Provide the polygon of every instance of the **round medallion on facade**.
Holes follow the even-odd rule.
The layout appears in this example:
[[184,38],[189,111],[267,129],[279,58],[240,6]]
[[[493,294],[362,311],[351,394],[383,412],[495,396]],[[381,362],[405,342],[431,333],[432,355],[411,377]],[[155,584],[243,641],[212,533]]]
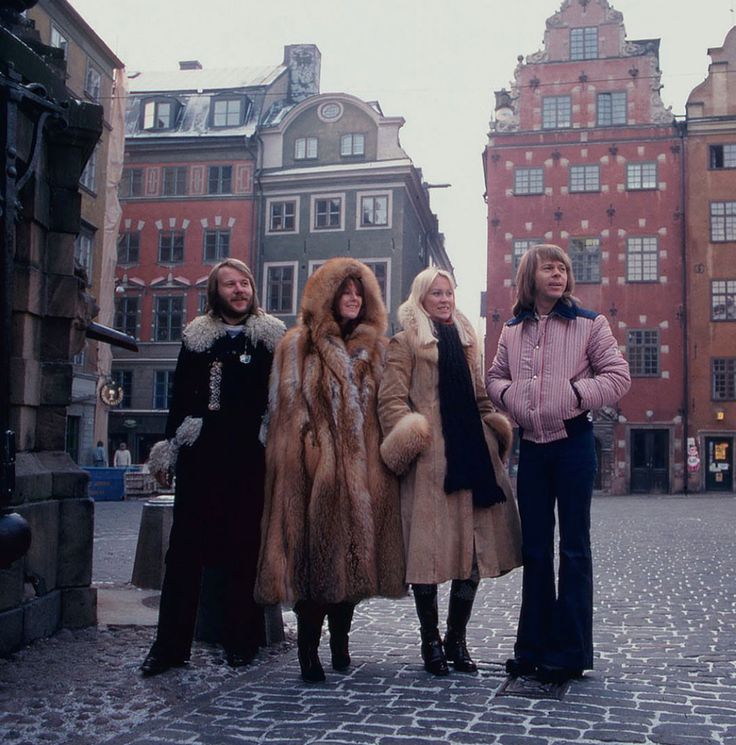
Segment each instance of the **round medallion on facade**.
[[340,103],[333,101],[322,104],[318,109],[318,115],[321,120],[327,122],[334,122],[339,120],[343,113],[343,107]]

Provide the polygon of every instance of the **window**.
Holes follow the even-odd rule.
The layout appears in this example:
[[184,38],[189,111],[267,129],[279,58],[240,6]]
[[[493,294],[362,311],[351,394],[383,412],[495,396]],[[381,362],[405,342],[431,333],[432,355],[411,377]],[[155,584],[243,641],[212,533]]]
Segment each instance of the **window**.
[[627,357],[629,362],[631,375],[637,377],[658,377],[660,373],[659,368],[659,353],[660,347],[658,330],[630,330],[628,334],[627,347]]
[[657,166],[656,162],[642,162],[640,163],[628,163],[626,169],[626,188],[629,190],[634,190],[657,189]]
[[597,122],[599,126],[623,125],[627,123],[627,100],[625,92],[614,92],[612,93],[600,93],[597,97]]
[[93,252],[94,246],[94,232],[88,228],[82,226],[75,240],[75,260],[86,272],[88,280],[88,285],[91,284]]
[[114,323],[116,329],[131,336],[137,337],[138,333],[139,297],[123,297],[115,299],[115,318]]
[[115,384],[121,387],[123,392],[122,400],[118,408],[130,408],[132,399],[132,386],[133,374],[131,370],[113,370],[111,373],[111,377]]
[[134,264],[138,263],[139,259],[140,235],[140,231],[127,231],[120,234],[117,246],[117,260],[119,264]]
[[296,228],[296,224],[295,220],[296,214],[296,200],[284,200],[282,201],[271,201],[269,204],[269,232],[295,232]]
[[309,159],[316,159],[318,156],[318,150],[317,145],[318,141],[316,137],[308,137],[304,138],[296,138],[295,143],[294,157],[296,160]]
[[709,149],[710,159],[710,169],[719,169],[736,168],[736,144],[727,144],[725,145],[711,145]]
[[157,410],[169,410],[172,396],[173,386],[174,371],[168,370],[156,370],[154,374],[154,385],[153,408]]
[[163,168],[163,183],[162,194],[165,196],[179,196],[186,195],[187,191],[187,170],[186,166],[178,166],[176,167],[167,167]]
[[716,358],[712,360],[712,399],[716,401],[732,400],[736,400],[736,358]]
[[514,195],[540,194],[544,193],[544,172],[543,168],[516,168],[514,175]]
[[374,196],[362,196],[360,200],[360,227],[385,227],[389,225],[388,206],[388,195],[376,195]]
[[88,60],[85,78],[85,92],[94,102],[99,102],[101,91],[101,74]]
[[544,129],[562,128],[571,126],[571,96],[552,96],[543,98],[542,125]]
[[650,282],[658,280],[658,239],[654,237],[635,237],[627,239],[627,282]]
[[232,194],[232,166],[210,166],[208,170],[208,194]]
[[512,246],[512,280],[515,284],[518,268],[523,254],[532,246],[540,244],[544,242],[542,239],[532,238],[528,239],[522,239],[514,240]]
[[711,281],[711,319],[715,321],[723,321],[736,320],[736,279],[731,280],[715,280]]
[[232,127],[241,125],[244,121],[245,101],[243,97],[234,97],[230,98],[218,98],[213,101],[211,124],[215,127]]
[[217,262],[229,257],[230,235],[230,230],[218,230],[204,230],[204,262]]
[[175,100],[157,99],[152,99],[145,102],[143,106],[143,130],[164,130],[173,128],[175,124],[176,114],[178,110],[178,104]]
[[169,231],[159,231],[158,254],[158,259],[159,263],[168,264],[183,262],[184,256],[184,231],[167,230]]
[[172,342],[180,340],[183,322],[184,297],[180,296],[160,296],[155,298],[154,317],[154,341]]
[[598,27],[584,27],[570,29],[570,59],[575,60],[596,59],[598,56]]
[[119,189],[119,196],[122,198],[143,196],[143,169],[131,168],[126,168],[123,171]]
[[716,242],[736,241],[736,202],[712,202],[710,206],[710,225],[711,241]]
[[265,266],[266,271],[265,278],[266,286],[265,290],[266,306],[267,311],[276,314],[293,314],[295,310],[295,264],[274,264]]
[[341,147],[340,152],[341,156],[349,156],[364,155],[365,149],[365,138],[363,134],[346,134],[341,137]]
[[600,283],[600,240],[597,238],[576,238],[570,240],[569,249],[569,254],[575,279],[577,283]]
[[64,59],[67,59],[68,47],[68,40],[59,29],[52,25],[50,39],[50,46],[61,49],[63,51]]
[[340,229],[342,226],[342,197],[331,197],[329,198],[318,198],[314,200],[314,216],[313,227],[318,230],[329,229]]
[[388,291],[388,284],[389,260],[376,260],[364,259],[363,262],[374,272],[380,288],[383,300],[387,307],[389,306]]
[[79,183],[90,192],[95,192],[96,188],[96,171],[97,149],[97,145],[93,150],[80,177]]
[[600,169],[598,165],[586,165],[584,166],[571,166],[569,174],[569,192],[596,192],[600,191]]
[[207,292],[200,292],[198,296],[198,314],[202,315],[206,312],[207,306]]

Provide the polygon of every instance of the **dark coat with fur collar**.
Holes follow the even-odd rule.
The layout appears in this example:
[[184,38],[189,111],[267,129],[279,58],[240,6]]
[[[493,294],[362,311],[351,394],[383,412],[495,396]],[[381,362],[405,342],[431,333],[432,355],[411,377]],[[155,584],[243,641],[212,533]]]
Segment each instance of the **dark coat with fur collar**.
[[[305,598],[324,603],[353,602],[375,595],[396,596],[404,594],[404,563],[397,480],[382,463],[379,452],[380,440],[376,398],[382,372],[387,318],[376,279],[369,267],[353,259],[331,259],[312,275],[305,286],[300,321],[286,335],[276,351],[270,385],[269,426],[266,452],[267,482],[256,598],[262,603],[295,602]],[[366,317],[345,340],[331,310],[340,283],[350,275],[362,279]]]

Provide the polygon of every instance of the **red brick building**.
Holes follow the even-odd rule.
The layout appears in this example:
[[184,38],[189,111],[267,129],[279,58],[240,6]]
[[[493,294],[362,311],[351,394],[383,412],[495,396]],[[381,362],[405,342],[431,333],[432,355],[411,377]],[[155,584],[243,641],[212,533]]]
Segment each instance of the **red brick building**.
[[729,31],[722,47],[708,50],[711,60],[707,79],[692,91],[687,102],[686,191],[688,262],[685,270],[688,287],[688,402],[691,445],[695,447],[700,464],[691,463],[690,489],[733,492],[734,440],[736,433],[736,255],[734,251],[736,247],[736,26]]
[[514,294],[514,275],[522,253],[537,242],[560,244],[571,256],[581,305],[606,314],[631,367],[633,387],[618,407],[595,412],[595,431],[600,461],[598,489],[608,493],[678,491],[684,487],[684,441],[687,410],[684,404],[684,298],[683,289],[684,221],[682,217],[683,134],[660,100],[659,40],[627,40],[622,15],[605,0],[563,0],[560,10],[547,20],[543,50],[518,60],[511,91],[497,91],[495,117],[484,157],[488,210],[487,324],[486,357],[492,360],[503,323],[509,318]]
[[255,186],[258,146],[256,134],[260,123],[280,109],[319,92],[320,52],[314,45],[286,46],[283,62],[274,66],[205,71],[197,61],[181,62],[179,71],[130,75],[130,97],[127,111],[125,167],[119,193],[123,206],[116,275],[116,328],[138,338],[140,350],[137,354],[116,350],[112,374],[123,389],[123,405],[111,413],[109,429],[112,442],[127,441],[135,462],[144,462],[151,445],[163,436],[171,385],[183,327],[204,308],[206,279],[212,265],[229,255],[256,267],[258,201]]

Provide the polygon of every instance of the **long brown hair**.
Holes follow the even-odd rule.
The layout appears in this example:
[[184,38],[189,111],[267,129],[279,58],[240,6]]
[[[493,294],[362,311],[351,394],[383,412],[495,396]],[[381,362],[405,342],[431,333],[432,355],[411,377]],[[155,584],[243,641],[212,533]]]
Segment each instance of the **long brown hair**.
[[566,287],[561,299],[569,306],[575,299],[573,295],[575,283],[571,262],[568,255],[559,246],[552,244],[539,244],[529,248],[522,256],[516,275],[516,301],[512,310],[513,315],[518,316],[523,310],[534,310],[536,293],[535,280],[535,275],[541,261],[548,260],[562,262],[566,266],[567,282]]
[[213,315],[220,315],[221,309],[220,298],[218,290],[218,278],[219,270],[224,267],[229,267],[234,269],[246,276],[249,280],[253,291],[253,295],[251,305],[249,310],[249,314],[257,315],[260,311],[260,307],[257,295],[255,281],[253,274],[247,265],[243,262],[234,258],[228,258],[216,264],[212,269],[208,277],[206,290],[207,300],[205,311]]

